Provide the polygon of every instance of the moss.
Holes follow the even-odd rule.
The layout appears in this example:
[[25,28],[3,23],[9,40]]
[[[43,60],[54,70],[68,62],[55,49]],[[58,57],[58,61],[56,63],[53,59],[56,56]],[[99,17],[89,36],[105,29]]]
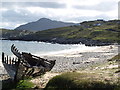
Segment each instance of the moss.
[[[39,31],[34,33],[32,32],[26,32],[26,34],[24,34],[25,32],[14,30],[2,30],[2,36],[4,37],[9,36],[8,38],[12,36],[14,38],[18,38],[18,39],[20,38],[24,40],[25,39],[26,41],[26,38],[31,40],[31,36],[32,36],[32,40],[36,40],[40,38],[47,40],[51,40],[53,38],[59,38],[59,37],[67,39],[71,39],[88,38],[94,40],[98,40],[104,42],[109,42],[113,43],[120,42],[120,38],[118,36],[119,31],[120,33],[120,28],[119,30],[117,22],[119,22],[119,20],[113,20],[111,21],[87,21],[80,24],[82,25],[76,26],[71,26],[58,28],[45,30],[43,31]],[[99,23],[102,25],[98,26],[93,25]],[[26,35],[27,33],[27,37]],[[15,36],[17,37],[14,37]]]
[[104,80],[106,79],[103,77],[98,76],[97,74],[85,73],[69,72],[68,73],[64,73],[58,76],[53,77],[48,83],[45,88],[45,90],[48,90],[52,88],[53,89],[58,90],[62,90],[60,89],[64,90],[71,89],[75,88],[81,90],[98,90],[98,89],[102,90],[106,89],[108,90],[112,90],[118,88],[119,84],[118,86],[117,83],[112,83]]
[[16,88],[17,89],[22,89],[29,88],[33,88],[34,84],[29,81],[25,80],[22,80],[18,82]]
[[14,82],[10,80],[11,81],[7,81],[3,82],[2,87],[3,90],[8,90],[6,89],[13,90],[25,90],[30,89],[34,87],[34,84],[28,80],[21,80],[17,82]]

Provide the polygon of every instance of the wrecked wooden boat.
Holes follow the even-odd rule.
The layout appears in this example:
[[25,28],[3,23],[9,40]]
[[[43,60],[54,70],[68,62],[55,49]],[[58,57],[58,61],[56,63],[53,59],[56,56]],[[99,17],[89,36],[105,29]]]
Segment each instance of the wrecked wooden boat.
[[11,47],[11,50],[13,54],[17,57],[17,59],[13,59],[8,57],[9,56],[5,57],[4,53],[2,53],[2,62],[10,77],[14,80],[19,80],[32,76],[30,77],[35,77],[43,74],[48,71],[49,71],[54,67],[55,63],[56,60],[49,60],[33,55],[30,53],[23,52],[19,52],[19,50],[15,47],[14,43]]

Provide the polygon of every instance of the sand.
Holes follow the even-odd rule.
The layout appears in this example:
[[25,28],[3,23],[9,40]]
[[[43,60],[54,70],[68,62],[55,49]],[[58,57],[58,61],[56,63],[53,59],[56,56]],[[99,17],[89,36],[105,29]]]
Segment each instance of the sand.
[[102,46],[98,47],[91,49],[93,48],[86,50],[81,50],[79,49],[72,51],[61,53],[57,53],[53,55],[54,54],[45,55],[47,56],[41,56],[49,60],[56,60],[56,64],[55,65],[51,71],[52,72],[64,72],[69,71],[80,70],[82,67],[82,69],[84,68],[88,68],[93,65],[99,65],[103,63],[107,62],[107,60],[118,54],[118,46],[114,45],[111,45],[107,46]]
[[[112,58],[113,57],[118,54],[118,46],[114,45],[109,45],[111,46],[102,46],[91,49],[85,50],[74,50],[71,52],[62,53],[50,54],[46,56],[41,56],[48,59],[55,59],[56,61],[56,63],[52,70],[49,72],[48,72],[40,78],[41,77],[33,79],[30,81],[33,82],[36,86],[40,88],[44,88],[49,80],[53,77],[57,75],[59,75],[64,72],[68,72],[68,71],[72,72],[76,71],[77,72],[90,72],[91,70],[91,74],[93,70],[97,70],[102,76],[101,72],[99,72],[99,69],[104,70],[102,69],[112,68],[116,68],[119,66],[117,65],[109,65],[104,67],[100,67],[98,66],[103,64],[108,61],[107,60]],[[91,69],[92,66],[96,66],[94,67]],[[116,77],[116,76],[119,77],[116,74],[115,79]]]
[[[70,50],[72,49],[63,52],[61,51],[62,52],[50,53],[45,55],[41,55],[39,56],[47,59],[50,60],[56,60],[56,64],[55,65],[51,71],[54,72],[62,72],[74,70],[79,70],[81,68],[86,68],[92,65],[100,64],[106,62],[107,59],[109,59],[118,54],[118,46],[116,45],[110,45],[108,46],[104,46],[92,47],[88,47],[85,49],[78,48],[76,49]],[[0,74],[4,74],[5,73],[6,75],[6,72],[2,64],[2,62],[0,62]]]
[[[39,56],[45,58],[49,60],[56,60],[56,64],[55,65],[51,71],[46,73],[46,74],[41,77],[43,78],[37,78],[30,81],[34,83],[38,86],[41,87],[45,87],[46,83],[50,80],[49,79],[55,76],[60,74],[61,73],[71,71],[79,71],[83,69],[86,69],[92,66],[98,65],[99,67],[99,65],[104,63],[108,61],[107,60],[118,54],[118,45],[111,45],[107,46],[103,46],[93,47],[89,47],[86,49],[77,48],[77,49],[65,51],[64,52],[48,53],[50,54],[41,55]],[[1,62],[0,63],[0,75],[7,74]],[[114,67],[118,67],[116,66],[109,66],[108,68]]]

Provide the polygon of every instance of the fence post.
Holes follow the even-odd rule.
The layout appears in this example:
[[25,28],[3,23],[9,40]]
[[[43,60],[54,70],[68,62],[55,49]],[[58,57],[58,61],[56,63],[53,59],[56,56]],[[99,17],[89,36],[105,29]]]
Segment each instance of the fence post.
[[2,61],[4,64],[4,52],[2,52]]
[[8,64],[8,56],[7,54],[7,59],[6,63]]
[[6,56],[4,59],[4,63],[6,63]]
[[12,66],[14,63],[14,57],[12,60]]
[[11,66],[11,57],[9,57],[9,63]]
[[15,58],[15,65],[17,65],[17,58]]
[[[17,75],[18,73],[19,66],[20,62],[20,59],[18,57],[18,62],[16,64],[16,70],[14,78],[14,81],[17,81],[18,79]],[[16,60],[15,59],[15,61],[16,61]]]

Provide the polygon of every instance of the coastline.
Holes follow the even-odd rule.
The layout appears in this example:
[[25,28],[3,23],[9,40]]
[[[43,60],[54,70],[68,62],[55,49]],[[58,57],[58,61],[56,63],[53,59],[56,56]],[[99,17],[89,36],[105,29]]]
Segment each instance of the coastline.
[[[44,74],[44,75],[40,77],[34,78],[31,80],[29,80],[35,84],[35,85],[41,87],[39,88],[44,88],[47,82],[53,77],[57,75],[60,75],[61,73],[68,72],[91,72],[92,74],[92,70],[96,70],[98,72],[100,71],[97,69],[106,68],[104,67],[99,67],[99,66],[108,62],[107,60],[112,58],[113,57],[118,54],[118,45],[109,45],[107,46],[101,46],[93,47],[85,49],[76,48],[78,49],[71,50],[64,52],[65,51],[60,52],[43,55],[41,55],[39,56],[49,60],[56,60],[56,63],[52,70],[50,72],[46,72],[46,74]],[[7,78],[7,74],[4,68],[0,66],[0,72],[4,73],[0,75],[0,79],[3,80]],[[117,67],[119,66],[116,65],[110,65],[109,67],[108,65],[107,68]]]
[[111,69],[115,68],[117,68],[113,70],[116,70],[118,67],[118,66],[116,63],[115,65],[113,64],[109,65],[108,63],[108,59],[110,59],[116,55],[118,54],[118,46],[114,45],[110,45],[108,46],[101,46],[93,49],[83,50],[84,51],[79,50],[79,49],[72,52],[73,53],[68,52],[64,53],[59,53],[59,54],[57,53],[53,55],[54,54],[43,56],[43,57],[47,59],[56,59],[56,63],[52,70],[49,72],[45,72],[47,73],[42,76],[43,77],[38,77],[31,80],[31,82],[35,84],[37,86],[41,88],[44,88],[48,82],[51,78],[57,75],[59,75],[65,72],[70,72],[87,73],[97,73],[104,77],[107,76],[105,77],[112,78],[108,75],[114,75],[111,77],[115,79],[113,80],[117,80],[118,78],[118,74],[115,74],[114,71],[111,72]]
[[[99,64],[103,63],[107,61],[107,59],[109,59],[118,54],[118,45],[110,45],[106,46],[103,46],[89,47],[82,49],[80,47],[75,49],[71,49],[66,51],[62,50],[64,51],[56,52],[48,53],[41,55],[38,54],[38,56],[42,57],[49,60],[56,60],[56,63],[52,70],[52,72],[61,72],[75,70],[79,70],[80,68],[84,68],[95,64]],[[0,62],[0,72],[3,72],[3,70],[5,74],[6,73],[2,64],[2,62]]]
[[56,63],[51,72],[61,72],[70,71],[79,70],[85,68],[87,68],[93,65],[99,65],[103,63],[107,62],[107,60],[113,57],[118,54],[118,46],[114,45],[110,45],[108,46],[102,46],[91,49],[81,50],[79,49],[67,52],[61,53],[56,53],[55,55],[55,52],[53,56],[53,54],[51,54],[44,56],[43,57],[49,60],[56,60]]

